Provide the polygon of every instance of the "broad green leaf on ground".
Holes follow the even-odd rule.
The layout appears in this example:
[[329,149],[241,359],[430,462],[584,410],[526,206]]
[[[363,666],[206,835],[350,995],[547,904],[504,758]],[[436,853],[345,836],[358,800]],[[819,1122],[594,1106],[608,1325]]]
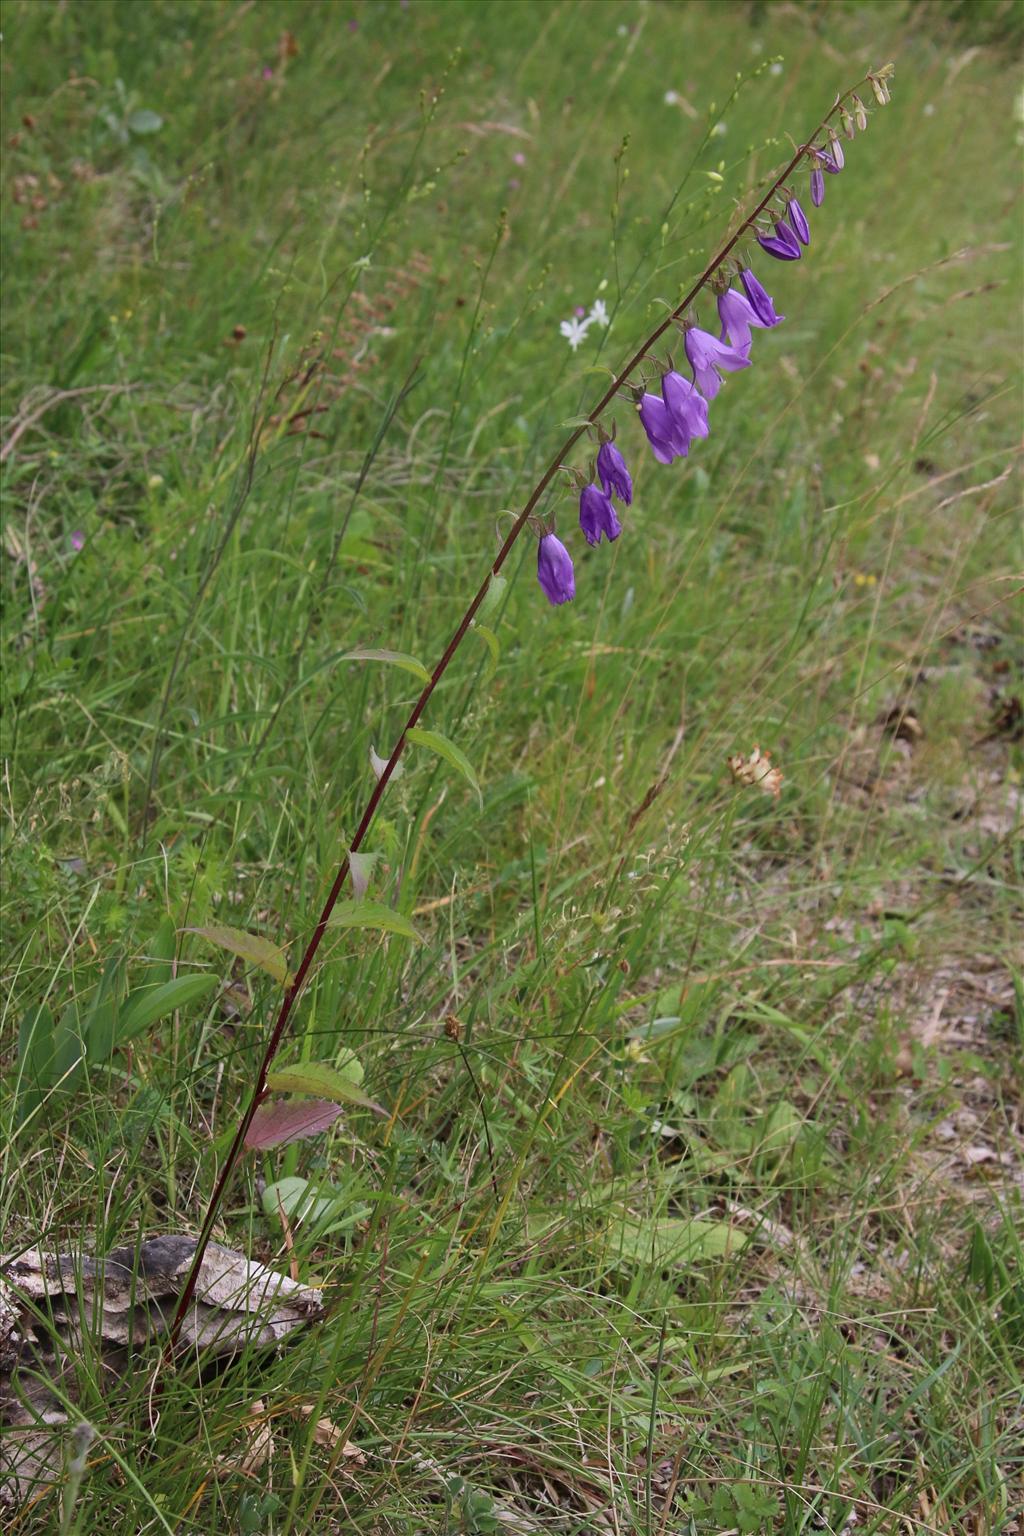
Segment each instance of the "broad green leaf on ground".
[[405,915],[397,912],[381,903],[370,901],[348,901],[337,903],[328,924],[333,927],[375,929],[393,933],[423,943],[422,936]]
[[260,1105],[245,1136],[245,1147],[255,1150],[264,1150],[320,1134],[328,1129],[344,1113],[339,1105],[321,1100],[280,1100]]
[[413,727],[406,732],[408,741],[434,751],[463,775],[477,794],[478,800],[482,798],[479,783],[474,769],[460,748],[439,732]]
[[329,1184],[317,1184],[298,1176],[289,1176],[276,1181],[265,1188],[262,1198],[263,1211],[271,1218],[277,1217],[282,1211],[292,1224],[304,1221],[318,1222],[337,1213],[350,1200],[345,1192]]
[[286,957],[282,949],[270,940],[246,931],[223,925],[207,925],[186,930],[207,939],[211,943],[234,954],[267,973],[281,983],[287,982],[289,975]]
[[384,649],[358,648],[339,657],[339,661],[375,661],[395,666],[411,674],[424,683],[429,683],[431,675],[423,665],[414,657],[408,654]]
[[736,1253],[746,1245],[748,1236],[729,1223],[695,1218],[663,1218],[652,1222],[639,1222],[627,1220],[615,1225],[607,1234],[608,1249],[625,1259],[665,1267]]
[[117,1025],[117,1044],[123,1044],[177,1009],[186,1007],[206,997],[221,984],[218,976],[206,972],[178,977],[156,988],[145,987],[129,995],[120,1014]]
[[316,1094],[340,1103],[352,1104],[367,1108],[382,1116],[388,1113],[378,1104],[367,1096],[345,1071],[324,1063],[307,1062],[277,1069],[267,1075],[267,1084],[270,1089],[279,1092]]

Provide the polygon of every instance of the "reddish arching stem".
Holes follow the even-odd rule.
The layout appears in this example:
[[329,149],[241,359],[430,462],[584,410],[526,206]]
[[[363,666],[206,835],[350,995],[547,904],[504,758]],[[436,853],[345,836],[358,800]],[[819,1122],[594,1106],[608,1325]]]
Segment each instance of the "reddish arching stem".
[[[459,647],[487,593],[492,576],[498,574],[548,486],[579,439],[598,422],[606,408],[665,332],[683,315],[798,166],[847,97],[870,79],[866,76],[837,99],[808,142],[800,147],[761,200],[711,261],[689,292],[639,347],[580,426],[576,427],[557,451],[522,508],[414,706],[372,792],[351,843],[350,852],[359,850],[403,751],[409,730],[415,727]],[[211,1195],[193,1257],[192,1264],[170,1328],[163,1355],[165,1364],[171,1358],[197,1283],[199,1271],[229,1179],[237,1163],[255,1113],[267,1095],[267,1076],[283,1037],[294,1006],[304,986],[349,872],[349,858],[346,854],[337,873],[316,926],[284,996],[261,1061],[255,1085]]]

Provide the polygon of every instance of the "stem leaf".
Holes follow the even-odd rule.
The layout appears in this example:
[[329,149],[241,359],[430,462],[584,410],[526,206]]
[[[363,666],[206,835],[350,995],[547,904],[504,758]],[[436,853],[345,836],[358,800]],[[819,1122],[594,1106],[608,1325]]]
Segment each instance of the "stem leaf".
[[387,1113],[382,1106],[369,1098],[347,1072],[325,1063],[307,1062],[275,1069],[267,1074],[267,1087],[277,1092],[316,1094],[335,1103],[359,1105],[385,1117]]
[[329,919],[329,927],[368,928],[391,932],[418,942],[423,942],[422,936],[406,916],[381,903],[373,901],[344,901],[337,904]]
[[269,974],[278,982],[287,983],[289,975],[285,954],[279,946],[264,937],[225,925],[211,925],[192,928],[187,930],[204,938],[213,944],[236,955]]
[[409,741],[433,751],[444,759],[459,772],[463,775],[477,794],[478,799],[482,804],[482,794],[476,773],[465,754],[451,741],[439,732],[413,727],[407,731],[406,736]]
[[406,671],[424,683],[429,683],[432,677],[425,667],[414,657],[408,654],[384,649],[358,648],[339,657],[339,661],[376,661],[392,665]]

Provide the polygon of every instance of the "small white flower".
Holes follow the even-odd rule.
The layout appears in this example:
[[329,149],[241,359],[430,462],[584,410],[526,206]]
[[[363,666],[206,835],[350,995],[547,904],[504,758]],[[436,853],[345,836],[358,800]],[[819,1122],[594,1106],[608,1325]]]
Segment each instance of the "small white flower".
[[673,89],[669,89],[664,94],[663,100],[665,104],[670,106],[678,104],[679,100],[679,93]]
[[783,72],[784,66],[781,61],[775,60],[769,66],[769,74],[776,77],[781,75]]
[[722,137],[728,132],[727,125],[724,121],[720,121],[715,124],[711,132],[713,137]]
[[560,322],[560,334],[567,339],[574,353],[586,337],[590,322],[590,318],[582,320],[573,316],[572,320]]
[[936,111],[935,105],[932,103],[926,103],[922,109],[923,113],[926,117],[930,117],[934,115]]
[[594,302],[587,317],[587,324],[592,322],[597,324],[602,328],[606,328],[610,323],[605,302],[599,299]]

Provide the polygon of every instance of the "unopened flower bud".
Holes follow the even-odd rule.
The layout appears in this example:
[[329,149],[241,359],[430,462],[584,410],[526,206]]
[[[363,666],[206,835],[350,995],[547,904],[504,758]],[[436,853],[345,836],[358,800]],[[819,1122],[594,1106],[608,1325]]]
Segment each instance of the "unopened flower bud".
[[552,532],[541,537],[538,546],[538,581],[549,600],[554,606],[574,599],[575,593],[575,580],[572,560],[564,545]]
[[824,174],[819,164],[815,164],[811,172],[810,183],[810,191],[812,203],[816,207],[820,206],[824,199],[825,191]]
[[855,136],[855,130],[853,120],[844,102],[841,107],[841,124],[844,135],[847,139],[852,140]]
[[867,112],[863,102],[859,96],[855,94],[853,98],[855,120],[857,128],[862,132],[866,130],[868,123]]
[[887,84],[884,79],[877,75],[871,75],[868,77],[875,97],[879,105],[886,105],[891,99]]
[[845,163],[845,156],[840,139],[834,130],[830,130],[830,143],[829,148],[831,157],[838,171],[843,170]]

